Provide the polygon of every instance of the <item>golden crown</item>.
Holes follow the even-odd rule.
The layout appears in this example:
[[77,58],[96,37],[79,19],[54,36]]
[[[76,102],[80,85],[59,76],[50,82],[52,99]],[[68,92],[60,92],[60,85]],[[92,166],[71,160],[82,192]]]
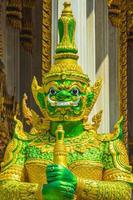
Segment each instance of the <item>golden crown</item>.
[[70,3],[66,2],[64,4],[64,8],[62,12],[62,14],[58,21],[59,37],[59,44],[57,45],[56,52],[55,57],[54,55],[55,61],[50,70],[47,74],[44,75],[44,80],[43,84],[46,84],[52,80],[65,79],[77,80],[79,81],[88,83],[89,79],[87,75],[84,74],[81,68],[78,64],[77,61],[79,57],[77,53],[78,53],[75,42],[75,34],[76,22],[72,12],[71,5]]

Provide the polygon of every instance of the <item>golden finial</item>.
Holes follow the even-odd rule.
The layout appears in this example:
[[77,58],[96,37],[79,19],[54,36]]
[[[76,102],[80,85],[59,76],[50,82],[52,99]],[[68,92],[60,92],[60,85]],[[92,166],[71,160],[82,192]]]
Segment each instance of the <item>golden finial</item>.
[[64,8],[62,12],[62,16],[73,16],[71,7],[71,3],[69,2],[64,2]]
[[57,46],[55,56],[54,55],[55,61],[51,68],[49,72],[44,75],[45,77],[42,79],[44,80],[43,84],[47,84],[50,80],[56,80],[59,78],[65,77],[65,79],[69,78],[83,82],[86,82],[88,85],[89,80],[87,75],[83,74],[82,68],[80,66],[77,61],[79,57],[78,54],[78,50],[76,46],[75,39],[76,22],[71,8],[71,3],[69,2],[65,2],[64,4],[64,8],[62,12],[61,16],[58,21],[59,38],[59,42]]
[[59,44],[57,45],[55,59],[61,59],[65,57],[62,57],[62,53],[66,53],[66,57],[68,60],[68,56],[69,58],[70,54],[75,55],[74,59],[78,60],[78,56],[76,55],[78,51],[76,47],[75,40],[75,32],[76,22],[74,17],[72,13],[71,4],[67,2],[64,3],[64,8],[62,12],[62,14],[58,21],[59,37]]
[[64,132],[62,124],[60,124],[60,126],[59,124],[55,133],[56,138],[56,142],[59,143],[63,144],[64,142]]

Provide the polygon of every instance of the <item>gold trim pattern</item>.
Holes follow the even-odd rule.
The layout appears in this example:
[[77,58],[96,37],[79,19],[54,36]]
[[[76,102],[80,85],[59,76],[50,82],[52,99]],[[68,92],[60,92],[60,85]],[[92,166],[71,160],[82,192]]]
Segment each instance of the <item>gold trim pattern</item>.
[[[18,154],[19,154],[22,147],[22,141],[16,141],[18,140],[14,138],[8,145],[6,149],[5,155],[4,156],[4,160],[1,164],[2,171],[7,169],[14,164],[15,164],[16,160],[17,160]],[[13,155],[13,152],[15,152],[15,155]]]
[[86,120],[84,121],[88,121],[88,116],[92,109],[95,104],[101,90],[102,84],[102,79],[98,79],[93,87],[94,97],[92,102],[89,108],[87,109],[86,110],[84,119]]
[[76,199],[79,200],[81,199],[84,200],[88,199],[89,196],[89,200],[101,200],[105,199],[110,200],[118,199],[125,200],[130,200],[131,198],[131,190],[130,186],[126,183],[117,181],[116,182],[110,181],[100,181],[86,180],[82,178],[78,178],[78,184],[76,190]]
[[10,180],[6,181],[2,181],[0,187],[1,185],[0,199],[5,200],[10,199],[14,200],[19,199],[38,200],[36,199],[40,200],[42,200],[37,198],[39,198],[39,194],[38,194],[40,190],[40,188],[38,184],[32,183],[22,182]]
[[128,122],[127,105],[127,23],[126,19],[127,9],[126,0],[121,0],[121,12],[120,14],[121,22],[119,30],[120,32],[120,46],[119,44],[120,52],[120,71],[119,83],[120,97],[120,115],[123,115],[124,117],[123,131],[124,135],[124,142],[127,143],[128,133]]
[[133,1],[129,0],[128,4],[127,7],[128,5],[127,10],[127,28],[128,36],[128,40],[133,41]]
[[123,153],[118,152],[117,153],[114,145],[114,142],[112,141],[111,140],[109,148],[114,160],[114,164],[116,168],[127,173],[131,173],[130,172],[132,168],[132,167],[127,164],[127,157],[125,157],[125,153],[124,155],[123,151],[127,151],[123,148],[124,145],[120,144],[118,144],[122,146],[121,150],[122,149],[123,149],[125,150],[121,151]]
[[133,175],[132,177],[131,173],[127,173],[123,172],[118,169],[114,168],[115,169],[106,170],[103,175],[103,180],[108,181],[112,180],[113,181],[117,181],[115,180],[119,181],[117,180],[121,181],[124,181],[130,183],[132,183],[133,181]]
[[0,58],[4,57],[3,56],[3,41],[2,28],[2,2],[0,2],[0,28],[1,26],[0,31]]
[[23,166],[14,164],[15,165],[12,165],[9,169],[5,170],[0,173],[0,179],[1,181],[9,179],[9,180],[24,181],[25,177],[24,176],[25,172],[25,168]]
[[114,140],[118,138],[120,134],[120,124],[122,123],[123,119],[123,117],[121,117],[114,126],[114,130],[110,133],[106,134],[107,133],[103,134],[97,134],[97,139],[101,141],[109,141]]
[[72,170],[78,167],[83,166],[88,166],[94,169],[95,168],[102,170],[103,168],[103,164],[102,164],[99,162],[94,161],[90,160],[84,160],[78,161],[80,160],[77,161],[72,163],[69,167],[70,170]]
[[120,20],[120,14],[121,10],[120,5],[121,4],[120,0],[108,0],[108,4],[109,18],[110,19],[112,24],[117,27],[119,27],[120,23],[121,18]]
[[42,81],[43,83],[43,78],[45,73],[46,73],[50,70],[51,64],[51,13],[52,13],[51,9],[52,5],[52,1],[50,0],[43,0],[42,11]]

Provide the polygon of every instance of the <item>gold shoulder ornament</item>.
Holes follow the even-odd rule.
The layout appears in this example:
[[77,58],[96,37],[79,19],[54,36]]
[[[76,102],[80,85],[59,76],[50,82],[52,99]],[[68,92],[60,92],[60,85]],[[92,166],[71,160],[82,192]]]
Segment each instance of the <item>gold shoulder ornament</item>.
[[123,133],[122,132],[123,118],[122,116],[117,122],[114,127],[114,129],[111,133],[103,134],[97,134],[97,139],[104,142],[105,140],[106,142],[109,141],[116,140],[118,138],[122,139]]
[[[22,107],[23,115],[26,120],[27,125],[31,126],[30,134],[33,135],[35,135],[39,133],[45,132],[49,129],[50,123],[46,118],[42,117],[41,117],[32,109],[28,108],[27,104],[26,102],[28,98],[26,94],[25,93],[22,101]],[[34,83],[35,78],[33,81]]]

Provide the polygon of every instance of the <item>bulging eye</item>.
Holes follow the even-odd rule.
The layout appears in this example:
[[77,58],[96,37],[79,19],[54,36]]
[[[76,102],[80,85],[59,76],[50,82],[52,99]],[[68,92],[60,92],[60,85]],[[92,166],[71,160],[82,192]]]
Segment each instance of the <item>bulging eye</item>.
[[71,91],[72,94],[76,96],[79,94],[79,89],[75,88],[74,87]]
[[49,94],[54,95],[56,94],[56,90],[52,87],[51,89],[50,87]]

